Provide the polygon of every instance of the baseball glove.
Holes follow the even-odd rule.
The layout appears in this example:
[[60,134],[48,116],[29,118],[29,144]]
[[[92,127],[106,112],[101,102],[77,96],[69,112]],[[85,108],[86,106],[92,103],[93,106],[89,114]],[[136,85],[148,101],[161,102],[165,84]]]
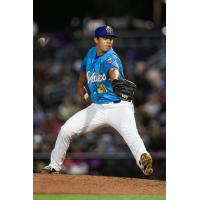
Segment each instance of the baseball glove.
[[114,79],[111,83],[113,88],[113,90],[118,97],[122,100],[130,101],[133,100],[134,94],[136,90],[136,84],[130,81],[125,79],[123,80]]

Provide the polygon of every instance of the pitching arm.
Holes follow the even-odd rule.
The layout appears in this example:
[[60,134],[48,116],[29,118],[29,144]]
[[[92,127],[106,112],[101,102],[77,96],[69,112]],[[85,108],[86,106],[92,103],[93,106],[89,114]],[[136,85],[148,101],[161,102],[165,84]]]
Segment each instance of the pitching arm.
[[88,96],[87,91],[85,87],[86,79],[86,73],[84,72],[80,72],[79,75],[79,79],[77,85],[77,91],[78,95],[81,99],[82,100],[86,100],[86,96]]

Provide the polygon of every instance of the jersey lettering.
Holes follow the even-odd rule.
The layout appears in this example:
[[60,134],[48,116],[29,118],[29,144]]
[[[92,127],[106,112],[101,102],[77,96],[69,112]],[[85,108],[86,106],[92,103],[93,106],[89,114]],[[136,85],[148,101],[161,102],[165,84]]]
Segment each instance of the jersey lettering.
[[124,78],[122,64],[118,56],[113,50],[112,48],[108,51],[98,58],[96,58],[97,52],[97,51],[96,47],[92,47],[88,52],[83,61],[81,70],[85,72],[86,72],[87,83],[86,84],[87,89],[89,92],[92,103],[103,104],[120,100],[119,99],[119,97],[114,93],[111,82],[110,81],[108,73],[110,68],[116,67],[118,69],[119,73],[119,78],[122,79]]
[[106,80],[106,76],[105,73],[101,74],[102,73],[95,73],[95,72],[91,74],[91,73],[89,70],[87,73],[87,79],[88,83],[101,82]]

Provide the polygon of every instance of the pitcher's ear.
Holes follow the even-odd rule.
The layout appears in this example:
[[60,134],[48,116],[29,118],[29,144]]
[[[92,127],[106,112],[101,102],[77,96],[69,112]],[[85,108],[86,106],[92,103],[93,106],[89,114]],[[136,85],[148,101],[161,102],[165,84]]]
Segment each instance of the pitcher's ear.
[[94,37],[94,41],[97,45],[98,42],[99,37],[98,39],[98,37]]

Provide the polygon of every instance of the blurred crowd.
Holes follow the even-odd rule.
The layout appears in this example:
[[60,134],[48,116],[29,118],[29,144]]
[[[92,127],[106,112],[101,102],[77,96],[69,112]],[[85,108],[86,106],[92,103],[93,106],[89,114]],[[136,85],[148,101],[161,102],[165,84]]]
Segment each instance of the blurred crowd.
[[[84,55],[93,44],[92,36],[77,30],[70,29],[64,32],[50,34],[44,33],[39,33],[35,34],[33,40],[34,44],[33,55],[34,53],[33,76],[33,135],[33,140],[34,153],[50,153],[54,146],[57,135],[61,127],[70,116],[88,105],[80,101],[76,93],[76,86],[81,63]],[[158,29],[149,30],[127,30],[127,33],[118,31],[119,38],[114,43],[113,47],[120,57],[124,68],[125,77],[130,80],[136,83],[137,89],[134,100],[136,121],[139,132],[149,152],[165,152],[166,146],[166,83],[165,74],[166,70],[165,55],[165,35]],[[73,139],[70,145],[68,152],[94,152],[107,154],[112,153],[130,152],[130,151],[122,138],[113,128],[109,127],[100,130],[96,130],[92,132]],[[66,160],[66,166],[72,163]]]

